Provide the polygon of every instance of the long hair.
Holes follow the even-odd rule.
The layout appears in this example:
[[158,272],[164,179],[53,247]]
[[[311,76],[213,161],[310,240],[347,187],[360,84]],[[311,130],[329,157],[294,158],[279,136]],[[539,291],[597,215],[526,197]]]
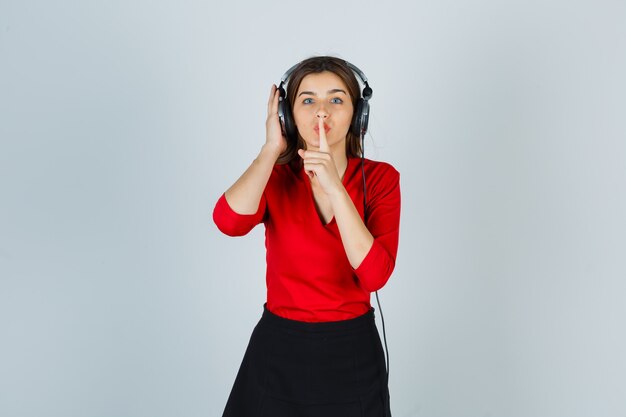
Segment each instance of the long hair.
[[[299,64],[289,77],[286,91],[288,103],[291,109],[293,109],[298,89],[303,79],[308,75],[314,73],[320,73],[326,71],[336,74],[343,82],[347,87],[352,103],[353,111],[356,111],[357,102],[361,95],[359,84],[353,72],[346,64],[344,60],[330,56],[318,56],[308,58]],[[277,164],[284,164],[292,162],[300,157],[297,153],[298,149],[305,149],[305,143],[298,131],[297,138],[287,139],[287,149],[278,157]],[[349,157],[360,157],[362,153],[360,137],[352,132],[352,124],[346,136],[346,155]]]

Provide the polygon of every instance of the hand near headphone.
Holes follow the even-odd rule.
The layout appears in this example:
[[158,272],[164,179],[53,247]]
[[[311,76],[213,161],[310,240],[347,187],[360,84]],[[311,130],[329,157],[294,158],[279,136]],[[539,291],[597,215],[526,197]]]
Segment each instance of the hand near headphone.
[[324,119],[320,117],[318,121],[319,131],[319,138],[320,142],[318,151],[298,149],[298,153],[303,159],[304,165],[304,169],[309,176],[312,182],[317,182],[325,193],[329,195],[341,190],[343,186],[341,179],[338,172],[328,144],[324,127]]
[[279,90],[273,83],[271,90],[267,108],[266,131],[266,145],[278,151],[279,155],[287,149],[287,141],[282,131],[278,115]]

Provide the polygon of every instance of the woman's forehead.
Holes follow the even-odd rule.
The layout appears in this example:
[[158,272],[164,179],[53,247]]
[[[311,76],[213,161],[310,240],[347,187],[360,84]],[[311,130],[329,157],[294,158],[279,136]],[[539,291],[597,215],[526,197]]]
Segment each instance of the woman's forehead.
[[340,89],[349,94],[346,84],[343,81],[336,73],[328,71],[317,73],[312,73],[305,76],[300,83],[297,94],[304,90],[316,92],[326,92],[332,90]]

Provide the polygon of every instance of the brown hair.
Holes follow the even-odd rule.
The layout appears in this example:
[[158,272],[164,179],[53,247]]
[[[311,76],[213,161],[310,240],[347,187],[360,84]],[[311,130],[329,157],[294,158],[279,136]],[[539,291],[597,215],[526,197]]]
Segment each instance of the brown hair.
[[[344,60],[330,56],[315,56],[307,59],[299,63],[289,77],[286,92],[289,105],[292,110],[293,108],[297,91],[303,79],[309,74],[327,71],[331,72],[340,77],[346,86],[350,95],[353,109],[353,111],[356,111],[358,99],[361,97],[360,86],[353,72],[347,65]],[[299,133],[296,140],[288,139],[287,148],[278,158],[277,164],[285,164],[293,161],[298,157],[297,150],[305,148],[305,143]],[[362,152],[361,146],[360,137],[352,132],[352,127],[351,125],[346,137],[346,155],[349,157],[360,157]]]

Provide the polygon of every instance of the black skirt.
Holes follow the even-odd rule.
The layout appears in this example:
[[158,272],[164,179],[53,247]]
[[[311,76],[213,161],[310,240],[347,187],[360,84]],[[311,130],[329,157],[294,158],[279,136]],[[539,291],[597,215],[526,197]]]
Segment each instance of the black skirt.
[[265,305],[262,317],[254,329],[222,417],[391,417],[384,354],[379,334],[375,324],[373,307],[368,313],[353,319],[340,321],[313,323],[291,320],[272,314]]

